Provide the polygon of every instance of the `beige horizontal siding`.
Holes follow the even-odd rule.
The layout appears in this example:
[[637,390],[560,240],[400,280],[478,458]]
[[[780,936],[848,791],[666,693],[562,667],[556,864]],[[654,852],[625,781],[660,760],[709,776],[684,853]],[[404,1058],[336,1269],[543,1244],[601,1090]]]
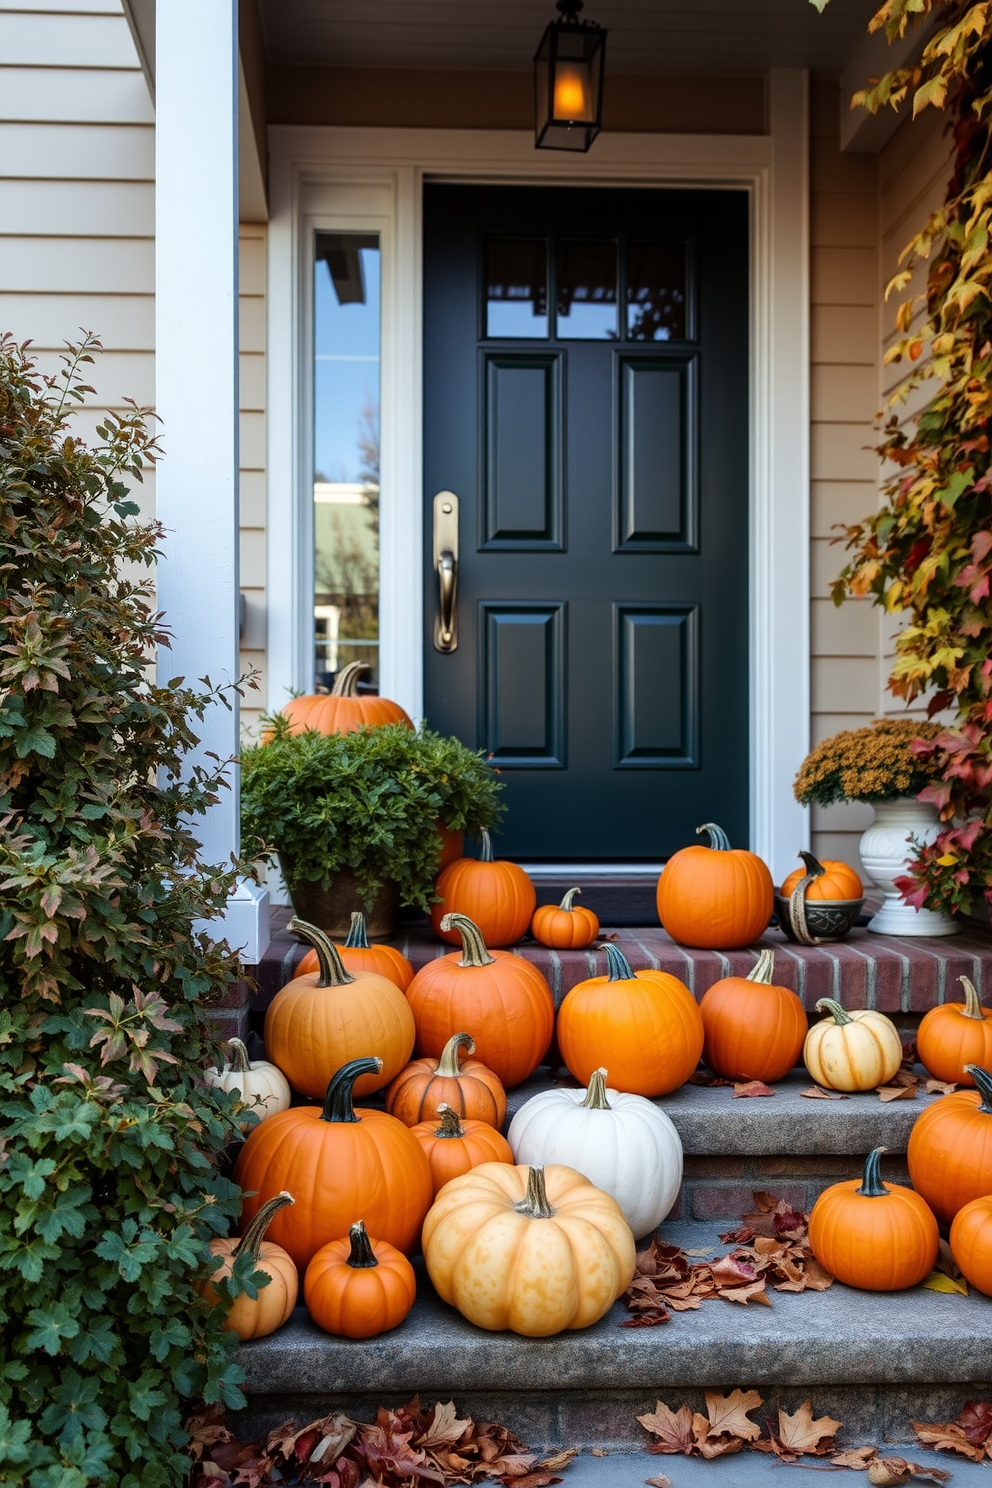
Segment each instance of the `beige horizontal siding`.
[[56,180],[60,182],[105,180],[116,183],[138,181],[151,183],[154,179],[154,129],[146,126],[124,127],[114,124],[74,124],[70,130],[64,124],[43,120],[20,122],[0,119],[0,174],[5,179]]
[[133,70],[135,57],[133,42],[128,27],[120,28],[120,14],[94,12],[87,6],[72,8],[63,5],[60,9],[12,12],[0,9],[0,55],[6,65],[48,69],[59,68],[76,70],[81,68]]

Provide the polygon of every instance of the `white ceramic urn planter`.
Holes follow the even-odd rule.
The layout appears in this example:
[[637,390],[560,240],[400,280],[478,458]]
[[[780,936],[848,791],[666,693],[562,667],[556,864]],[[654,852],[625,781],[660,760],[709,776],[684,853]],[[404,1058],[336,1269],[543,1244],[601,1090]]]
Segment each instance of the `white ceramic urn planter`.
[[903,901],[894,881],[905,874],[912,850],[911,839],[927,844],[935,840],[941,828],[936,807],[911,797],[901,797],[894,800],[874,803],[875,819],[861,838],[860,851],[862,862],[873,883],[883,891],[884,902],[867,926],[869,931],[889,935],[939,937],[957,934],[961,927],[951,916],[924,909],[918,910]]

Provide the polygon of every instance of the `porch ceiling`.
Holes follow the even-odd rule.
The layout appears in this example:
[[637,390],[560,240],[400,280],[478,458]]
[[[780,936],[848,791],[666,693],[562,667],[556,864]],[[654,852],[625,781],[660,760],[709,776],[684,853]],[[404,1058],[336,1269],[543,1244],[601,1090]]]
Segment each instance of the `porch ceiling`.
[[[839,77],[865,38],[868,20],[877,8],[876,0],[831,0],[821,16],[807,0],[586,0],[585,14],[609,29],[609,66],[619,72],[707,74],[762,73],[772,67],[806,67],[821,76]],[[556,13],[552,0],[504,0],[497,5],[478,0],[258,0],[269,63],[282,64],[432,68],[517,69],[529,66],[543,29]]]

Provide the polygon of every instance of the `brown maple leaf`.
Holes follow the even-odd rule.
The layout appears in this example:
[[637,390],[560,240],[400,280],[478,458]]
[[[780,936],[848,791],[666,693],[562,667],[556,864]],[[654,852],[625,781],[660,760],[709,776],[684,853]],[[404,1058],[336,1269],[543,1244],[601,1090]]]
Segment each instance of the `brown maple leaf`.
[[876,1488],[898,1488],[915,1477],[940,1483],[948,1480],[951,1475],[945,1469],[924,1467],[901,1457],[881,1457],[877,1456],[867,1463],[868,1480]]
[[889,1102],[902,1099],[916,1099],[916,1086],[902,1086],[891,1084],[877,1087],[876,1092],[882,1102]]
[[800,1455],[828,1455],[836,1451],[835,1436],[843,1423],[826,1416],[813,1420],[811,1401],[807,1400],[791,1415],[779,1407],[777,1429],[769,1422],[769,1442],[767,1447],[762,1444],[761,1450],[770,1450],[786,1462],[795,1461]]
[[669,1321],[671,1316],[670,1312],[665,1307],[653,1307],[637,1314],[633,1317],[621,1320],[618,1326],[626,1328],[643,1328],[657,1325]]
[[710,1459],[739,1452],[745,1443],[740,1436],[721,1435],[711,1436],[707,1417],[697,1413],[693,1413],[693,1429],[695,1453],[706,1459]]
[[733,1089],[733,1098],[771,1097],[776,1095],[776,1091],[760,1080],[753,1080],[745,1082],[735,1082]]
[[640,1424],[659,1440],[648,1445],[647,1451],[656,1454],[691,1454],[695,1441],[693,1430],[693,1417],[688,1405],[683,1404],[677,1412],[672,1412],[663,1401],[657,1400],[655,1411],[636,1417]]
[[568,1465],[579,1453],[579,1448],[569,1448],[548,1456],[535,1464],[535,1470],[542,1471],[557,1471]]
[[418,1447],[428,1448],[445,1445],[456,1445],[473,1425],[471,1418],[459,1419],[453,1401],[446,1404],[437,1403],[429,1414],[427,1422],[422,1431],[414,1435],[413,1444]]
[[954,1452],[972,1461],[981,1461],[985,1455],[985,1447],[972,1441],[957,1422],[952,1422],[940,1424],[911,1421],[911,1425],[920,1442],[937,1450],[946,1450]]
[[757,1273],[754,1267],[742,1259],[733,1251],[725,1256],[708,1264],[708,1269],[713,1279],[719,1287],[744,1285],[757,1280]]
[[831,1091],[814,1084],[809,1087],[805,1088],[799,1092],[800,1096],[808,1098],[835,1100],[848,1099],[847,1095],[840,1092]]
[[837,1453],[830,1457],[831,1465],[863,1471],[867,1466],[869,1461],[878,1455],[878,1448],[870,1445],[845,1450]]
[[940,1095],[954,1093],[958,1088],[958,1083],[942,1081],[932,1077],[926,1080],[924,1088],[927,1094],[935,1094]]
[[709,1434],[713,1437],[724,1434],[730,1434],[751,1442],[760,1436],[760,1426],[749,1418],[749,1413],[762,1405],[762,1398],[756,1390],[743,1391],[735,1388],[728,1396],[706,1391],[705,1398],[710,1427]]

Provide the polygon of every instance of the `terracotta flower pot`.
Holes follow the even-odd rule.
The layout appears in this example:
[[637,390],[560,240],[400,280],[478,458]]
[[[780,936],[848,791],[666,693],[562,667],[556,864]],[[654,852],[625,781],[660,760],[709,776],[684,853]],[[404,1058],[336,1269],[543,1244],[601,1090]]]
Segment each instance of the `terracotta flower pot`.
[[[295,914],[301,919],[316,926],[332,938],[345,938],[350,930],[352,910],[360,909],[365,913],[367,932],[370,939],[385,939],[394,932],[399,910],[399,892],[394,882],[388,880],[383,883],[371,904],[366,904],[359,892],[355,875],[349,870],[341,870],[325,891],[318,882],[306,881],[289,890]],[[280,865],[285,879],[292,873],[293,860],[280,853]]]

